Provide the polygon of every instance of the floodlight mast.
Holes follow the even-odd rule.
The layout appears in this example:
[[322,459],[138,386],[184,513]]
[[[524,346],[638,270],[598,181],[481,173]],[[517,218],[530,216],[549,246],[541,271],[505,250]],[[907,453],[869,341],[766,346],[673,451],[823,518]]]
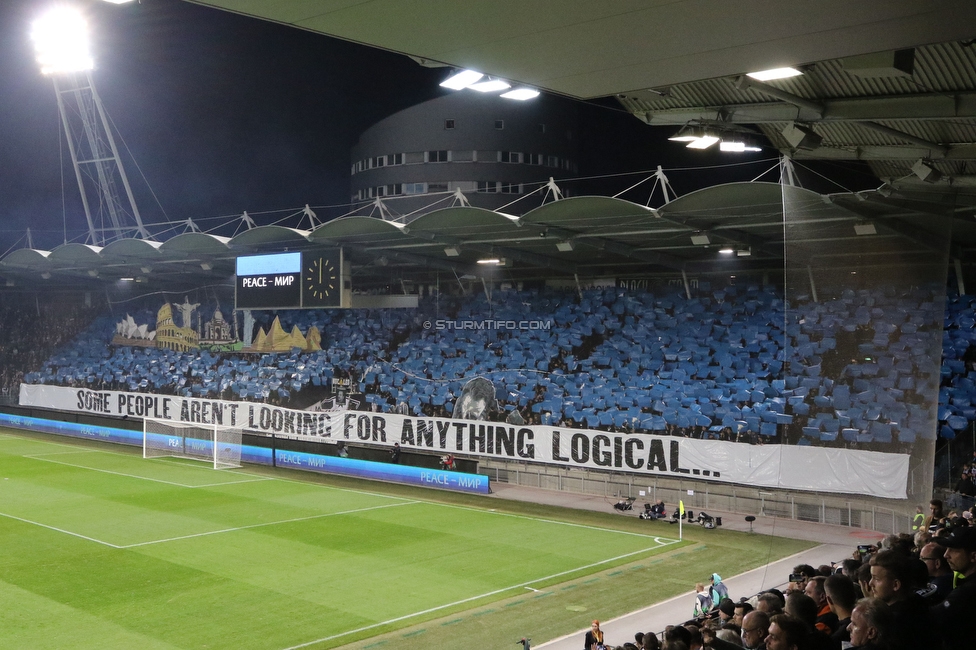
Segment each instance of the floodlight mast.
[[[93,61],[88,50],[87,26],[81,14],[73,9],[62,7],[50,11],[34,23],[32,35],[42,73],[52,78],[57,98],[58,106],[89,228],[89,243],[102,246],[110,240],[121,239],[132,233],[145,239],[152,239],[143,223],[122,164],[109,122],[91,77]],[[124,187],[127,204],[121,200],[117,187],[119,183]],[[129,214],[136,225],[130,223]],[[93,205],[97,210],[93,216]]]

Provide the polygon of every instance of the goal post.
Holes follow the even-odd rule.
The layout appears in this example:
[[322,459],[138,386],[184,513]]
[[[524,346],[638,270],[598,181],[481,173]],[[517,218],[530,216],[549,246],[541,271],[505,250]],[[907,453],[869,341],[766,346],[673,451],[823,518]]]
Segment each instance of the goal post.
[[239,468],[241,464],[242,429],[228,426],[185,423],[146,418],[143,423],[143,458],[174,457],[204,461],[212,465],[214,469]]

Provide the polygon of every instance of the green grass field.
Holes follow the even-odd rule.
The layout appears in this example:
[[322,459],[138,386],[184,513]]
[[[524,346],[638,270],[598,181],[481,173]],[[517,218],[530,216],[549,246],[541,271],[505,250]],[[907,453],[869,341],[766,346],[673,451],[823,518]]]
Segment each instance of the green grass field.
[[[676,528],[606,514],[547,509],[527,504],[259,468],[218,472],[192,461],[141,458],[134,450],[7,431],[0,441],[0,648],[208,648],[327,648],[357,642],[363,647],[508,647],[514,639],[483,634],[485,626],[502,633],[507,624],[553,636],[583,627],[579,614],[592,606],[574,602],[599,598],[604,618],[686,591],[703,571],[701,551],[709,548],[687,535],[683,544],[662,535],[676,535]],[[708,544],[730,539],[722,568],[727,575],[803,549],[808,543],[718,532]],[[670,569],[653,591],[646,585],[666,557]]]

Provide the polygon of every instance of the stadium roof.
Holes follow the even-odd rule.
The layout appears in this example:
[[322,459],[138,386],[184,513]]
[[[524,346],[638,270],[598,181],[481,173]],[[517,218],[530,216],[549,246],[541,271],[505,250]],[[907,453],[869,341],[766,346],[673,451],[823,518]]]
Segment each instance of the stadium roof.
[[[237,255],[341,246],[352,264],[353,289],[376,289],[406,281],[431,284],[440,272],[449,277],[492,277],[507,281],[551,278],[644,277],[653,274],[681,273],[698,274],[782,270],[787,250],[791,263],[833,268],[909,263],[947,254],[951,231],[957,258],[976,244],[976,226],[968,214],[957,212],[954,206],[911,201],[907,196],[877,192],[825,195],[778,183],[750,182],[713,186],[678,198],[657,209],[610,197],[577,197],[554,200],[517,217],[472,207],[451,207],[431,212],[406,223],[361,216],[342,217],[307,230],[277,226],[258,226],[230,238],[201,233],[184,233],[164,242],[120,240],[103,247],[69,243],[51,251],[20,249],[0,260],[0,273],[15,286],[93,286],[130,277],[164,289],[181,290],[208,284],[231,285]],[[502,258],[502,267],[485,267],[478,259]],[[788,215],[784,228],[784,205]]]
[[[652,2],[470,1],[432,0],[407,6],[395,0],[350,3],[339,0],[192,0],[209,5],[408,55],[425,65],[468,68],[577,98],[616,97],[632,114],[650,124],[675,128],[689,123],[700,124],[727,135],[761,134],[760,140],[796,158],[866,160],[876,175],[896,186],[923,183],[912,166],[924,158],[940,175],[941,190],[953,186],[952,196],[976,191],[976,3],[966,0],[796,0],[723,2],[719,0]],[[745,73],[785,66],[798,67],[804,75],[778,81],[758,82],[745,77]],[[816,135],[799,143],[784,136],[782,131],[796,122]]]
[[[205,4],[409,55],[424,65],[466,67],[577,98],[614,97],[641,120],[673,129],[692,124],[725,133],[755,135],[795,158],[864,159],[885,183],[878,191],[824,196],[777,184],[739,183],[700,190],[655,209],[609,197],[578,197],[552,201],[517,218],[469,207],[445,208],[404,223],[350,215],[307,230],[277,226],[254,227],[231,238],[188,232],[164,242],[120,241],[103,248],[70,243],[52,251],[17,250],[0,261],[0,275],[15,286],[36,286],[37,278],[56,286],[102,286],[107,279],[139,278],[168,287],[191,288],[205,279],[230,286],[236,255],[341,245],[353,264],[353,287],[367,289],[399,284],[400,279],[429,283],[438,273],[511,278],[636,276],[683,271],[698,273],[783,269],[784,259],[827,265],[883,264],[944,250],[951,232],[951,256],[961,259],[976,246],[973,218],[976,195],[976,6],[971,0],[821,0],[597,3],[432,0],[409,8],[394,0],[350,3],[342,0],[205,0]],[[816,228],[793,228],[784,248],[783,196],[804,207]],[[745,72],[787,65],[799,66],[803,76],[760,83],[743,76]],[[492,270],[476,263],[482,257],[503,257],[507,265]],[[721,246],[736,251],[729,256],[717,253]]]

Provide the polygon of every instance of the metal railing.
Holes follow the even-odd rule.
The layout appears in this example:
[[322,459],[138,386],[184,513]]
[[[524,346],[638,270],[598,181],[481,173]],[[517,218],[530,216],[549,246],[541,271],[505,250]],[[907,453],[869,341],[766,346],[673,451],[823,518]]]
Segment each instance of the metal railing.
[[781,490],[699,481],[523,463],[483,461],[479,470],[496,482],[591,496],[602,496],[614,499],[633,496],[639,502],[661,500],[672,505],[683,500],[686,509],[711,510],[748,515],[748,514],[868,529],[884,534],[909,532],[914,507],[907,503],[894,504],[887,500],[818,493]]

